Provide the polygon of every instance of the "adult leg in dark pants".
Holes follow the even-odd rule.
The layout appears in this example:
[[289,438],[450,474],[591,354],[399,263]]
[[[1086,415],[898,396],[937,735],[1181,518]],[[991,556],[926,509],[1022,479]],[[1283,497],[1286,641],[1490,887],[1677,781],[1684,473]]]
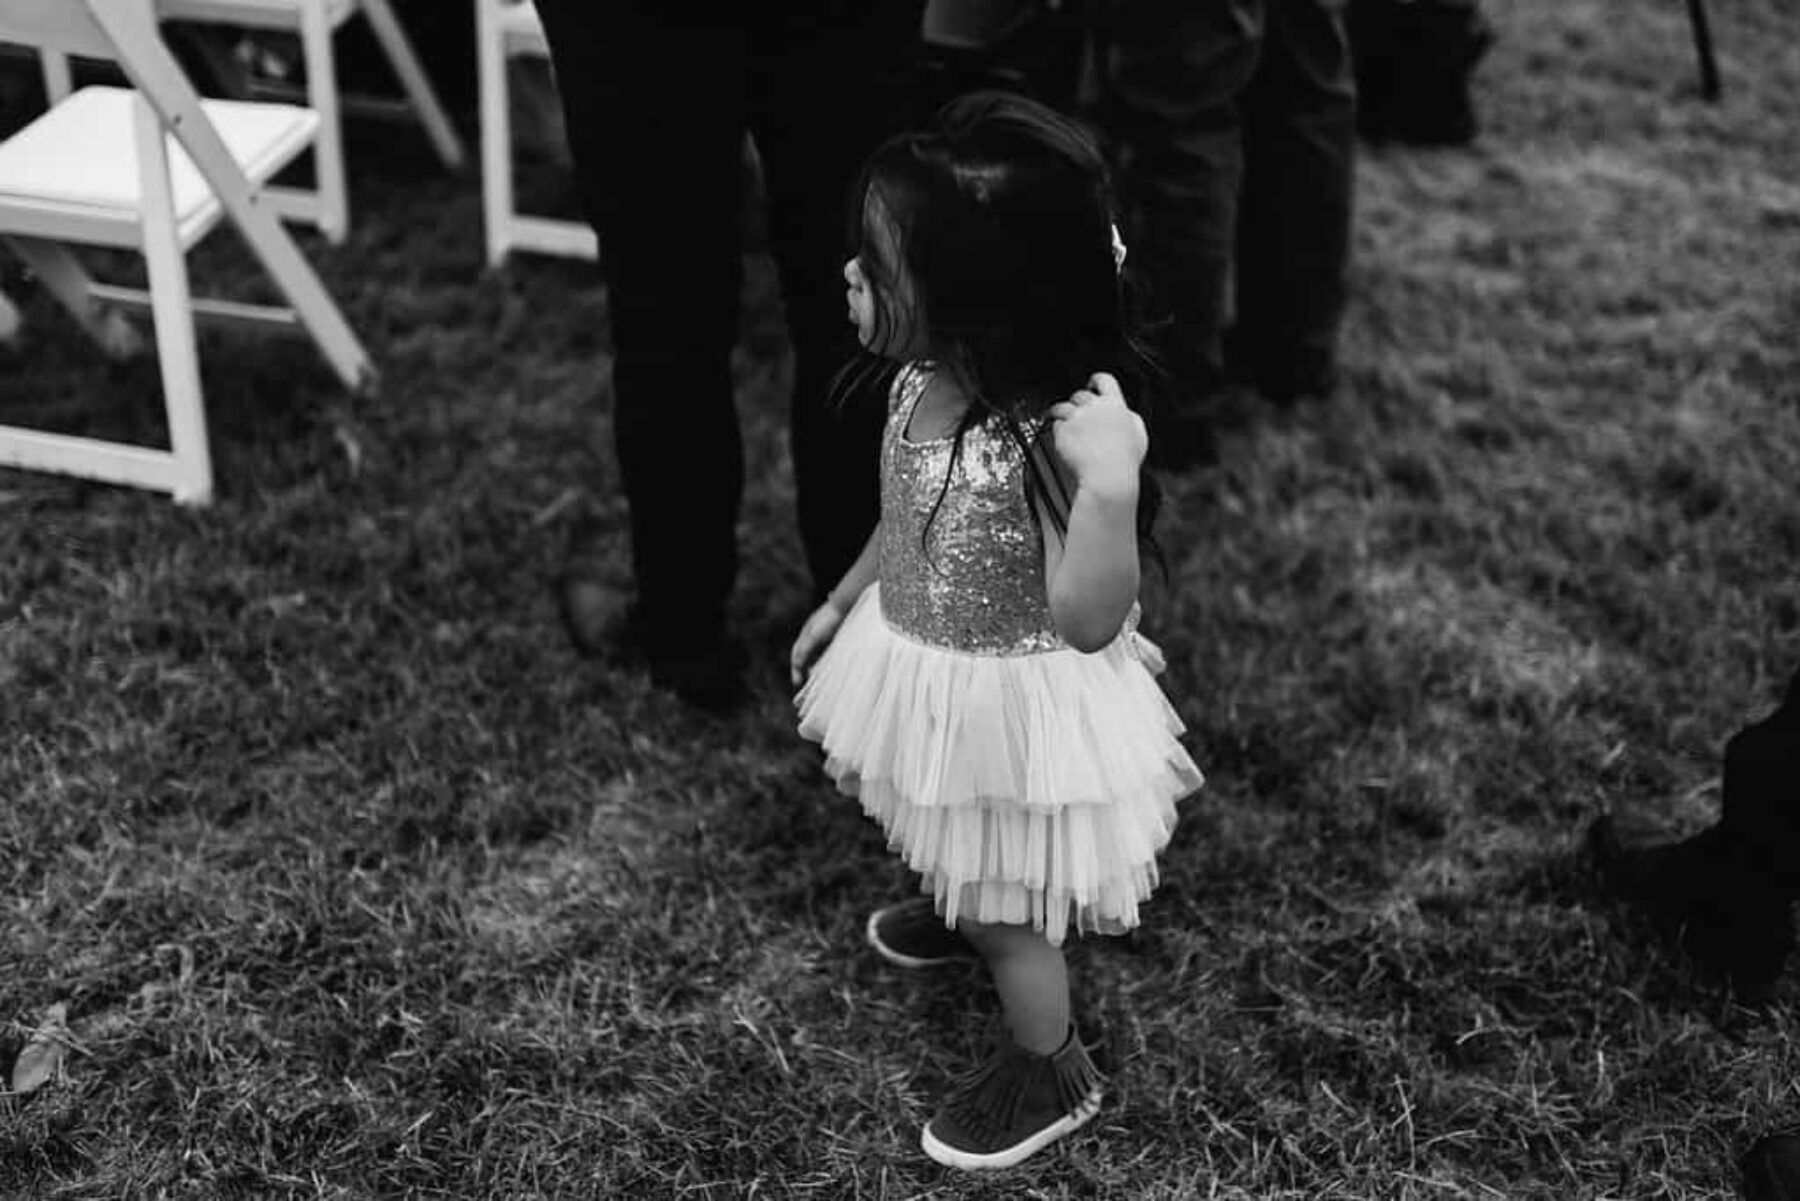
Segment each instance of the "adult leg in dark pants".
[[[637,597],[630,634],[649,658],[653,679],[704,707],[725,708],[741,695],[741,653],[727,634],[725,616],[738,566],[736,527],[744,479],[743,452],[729,370],[742,274],[739,226],[742,139],[748,129],[761,140],[773,200],[771,222],[798,360],[794,426],[804,513],[833,499],[817,495],[842,487],[835,519],[802,527],[814,572],[831,568],[839,541],[860,543],[873,523],[875,444],[840,445],[823,397],[834,347],[821,316],[829,293],[844,325],[838,251],[844,240],[845,193],[860,158],[874,143],[880,109],[864,98],[874,74],[849,75],[844,64],[870,17],[834,18],[802,4],[748,14],[680,18],[657,4],[540,0],[584,202],[603,249],[614,352],[615,444],[629,508]],[[572,632],[587,646],[598,638],[597,620],[565,585]],[[811,162],[788,147],[806,144],[822,152]]]
[[1346,306],[1352,213],[1356,96],[1342,4],[1310,0],[1268,0],[1266,33],[1258,66],[1240,103],[1245,168],[1236,227],[1235,317],[1229,337],[1228,362],[1261,392],[1279,403],[1328,394],[1335,386],[1337,337]]
[[1133,262],[1149,287],[1152,314],[1166,323],[1161,349],[1177,377],[1180,394],[1161,417],[1163,450],[1178,466],[1202,453],[1208,442],[1203,414],[1207,400],[1237,372],[1280,403],[1330,387],[1344,302],[1351,212],[1355,98],[1340,3],[1333,0],[1225,0],[1197,5],[1175,0],[1121,0],[1112,29],[1103,117],[1129,208]]
[[843,272],[851,210],[850,187],[879,139],[898,128],[908,115],[922,6],[920,0],[845,6],[814,12],[809,5],[771,6],[750,30],[752,46],[748,111],[751,131],[763,163],[770,240],[782,281],[786,319],[796,358],[790,430],[799,528],[816,602],[822,600],[860,553],[878,515],[878,446],[887,407],[881,397],[833,396],[832,379],[857,350],[855,331],[846,318]]
[[1166,343],[1179,353],[1184,382],[1198,392],[1215,386],[1223,371],[1223,336],[1230,318],[1230,284],[1244,159],[1237,102],[1254,76],[1264,32],[1263,0],[1224,0],[1197,5],[1178,0],[1121,0],[1113,35],[1103,118],[1128,207],[1126,236],[1132,252],[1128,261],[1150,287],[1149,302],[1157,314],[1173,322]]

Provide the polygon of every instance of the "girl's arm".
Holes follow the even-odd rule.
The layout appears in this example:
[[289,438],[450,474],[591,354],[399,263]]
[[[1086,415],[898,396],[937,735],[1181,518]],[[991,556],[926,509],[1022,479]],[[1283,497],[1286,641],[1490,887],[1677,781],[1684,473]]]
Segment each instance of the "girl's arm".
[[1053,423],[1045,465],[1058,481],[1073,477],[1073,498],[1066,516],[1066,532],[1059,537],[1044,515],[1046,584],[1052,620],[1059,635],[1075,649],[1091,653],[1114,640],[1138,597],[1140,574],[1136,522],[1140,468],[1148,442],[1143,423],[1126,405],[1114,377],[1103,373],[1091,377],[1088,388],[1049,410]]
[[879,570],[879,551],[881,524],[878,520],[858,557],[837,584],[828,595],[827,602],[846,614],[869,585],[876,581]]
[[878,521],[858,557],[826,599],[808,618],[797,635],[790,653],[790,678],[795,687],[803,682],[812,663],[831,641],[851,607],[877,577],[879,568],[879,544],[881,527]]

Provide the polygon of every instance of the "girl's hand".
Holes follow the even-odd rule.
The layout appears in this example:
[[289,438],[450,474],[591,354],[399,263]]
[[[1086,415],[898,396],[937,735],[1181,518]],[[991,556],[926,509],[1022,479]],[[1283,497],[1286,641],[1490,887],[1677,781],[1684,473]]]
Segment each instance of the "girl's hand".
[[797,635],[790,654],[791,683],[797,688],[804,682],[812,664],[835,636],[845,617],[844,612],[835,604],[828,600],[817,608],[808,618]]
[[1054,447],[1075,478],[1077,487],[1118,496],[1136,496],[1138,473],[1149,446],[1144,421],[1127,406],[1116,379],[1104,371],[1091,376],[1085,389],[1075,392],[1068,401],[1051,406],[1048,412],[1054,423],[1052,434]]

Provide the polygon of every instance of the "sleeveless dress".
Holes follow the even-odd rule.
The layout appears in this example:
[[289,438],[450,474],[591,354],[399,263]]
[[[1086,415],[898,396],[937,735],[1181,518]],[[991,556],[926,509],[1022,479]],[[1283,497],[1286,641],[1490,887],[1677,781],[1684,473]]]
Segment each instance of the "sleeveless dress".
[[1042,535],[1026,491],[1024,453],[1001,428],[969,429],[952,470],[952,438],[913,442],[905,433],[930,376],[929,364],[903,367],[892,388],[881,452],[881,525],[879,577],[857,601],[797,695],[800,733],[823,746],[827,772],[885,829],[890,845],[917,871],[947,925],[963,916],[984,923],[1029,924],[1059,945],[1069,930],[1116,934],[1132,927],[1157,880],[1156,855],[1166,845],[1176,821],[1175,802],[1201,785],[1202,775],[1178,740],[1185,728],[1153,678],[1162,657],[1136,630],[1137,606],[1117,638],[1093,654],[1071,648],[1055,633],[1046,595]]

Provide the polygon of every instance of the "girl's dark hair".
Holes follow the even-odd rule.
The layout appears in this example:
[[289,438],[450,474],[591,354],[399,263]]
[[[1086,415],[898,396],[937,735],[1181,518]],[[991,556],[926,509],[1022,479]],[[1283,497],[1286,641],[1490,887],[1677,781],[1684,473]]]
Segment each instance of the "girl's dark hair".
[[[852,194],[854,247],[873,296],[876,353],[900,345],[919,348],[971,401],[956,431],[954,453],[960,453],[964,433],[985,421],[997,421],[1025,452],[1036,420],[1101,370],[1115,375],[1135,408],[1156,370],[1136,339],[1113,250],[1114,200],[1104,158],[1091,136],[1076,122],[1027,97],[985,90],[952,100],[925,129],[891,138],[870,157]],[[1028,484],[1060,525],[1069,500],[1027,452]],[[1149,534],[1161,494],[1147,472],[1142,482],[1137,523],[1140,539],[1160,563]]]

